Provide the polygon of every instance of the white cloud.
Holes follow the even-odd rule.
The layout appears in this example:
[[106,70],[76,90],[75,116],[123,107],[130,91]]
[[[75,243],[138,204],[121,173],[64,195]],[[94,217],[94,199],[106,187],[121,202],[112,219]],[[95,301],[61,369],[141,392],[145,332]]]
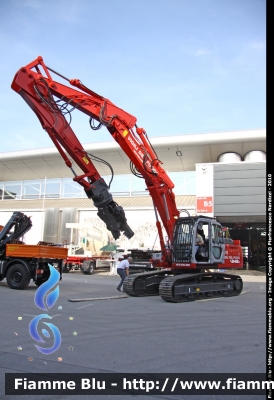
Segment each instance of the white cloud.
[[208,55],[212,53],[210,50],[206,49],[200,49],[196,51],[195,56],[201,56]]
[[43,3],[40,2],[36,0],[23,0],[25,1],[21,1],[18,5],[20,8],[20,6],[23,7],[29,7],[35,9],[39,9],[43,7],[44,6]]
[[265,50],[266,46],[266,45],[265,41],[260,41],[256,42],[253,42],[249,44],[249,46],[251,49],[260,50]]

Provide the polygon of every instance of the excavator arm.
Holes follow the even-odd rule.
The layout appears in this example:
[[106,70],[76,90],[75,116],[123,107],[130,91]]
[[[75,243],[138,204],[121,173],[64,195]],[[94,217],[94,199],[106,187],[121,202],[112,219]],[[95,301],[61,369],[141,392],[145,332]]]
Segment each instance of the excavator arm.
[[[96,110],[98,105],[94,99],[90,99],[91,95],[80,92],[53,81],[46,66],[40,56],[38,59],[18,71],[12,83],[12,89],[19,93],[36,114],[43,128],[46,130],[66,164],[71,170],[74,176],[74,181],[78,182],[84,189],[88,197],[92,199],[95,207],[98,209],[98,216],[103,220],[115,239],[118,239],[120,232],[124,233],[126,237],[131,238],[134,234],[128,225],[123,208],[114,201],[105,180],[100,175],[90,157],[84,149],[72,129],[65,116],[71,116],[71,111],[68,107],[76,108],[88,114],[92,118],[96,116]],[[77,174],[73,165],[71,159],[76,163],[82,172],[82,174]]]
[[[36,114],[42,126],[47,132],[67,165],[71,170],[74,176],[73,180],[83,186],[88,197],[92,199],[98,210],[98,216],[103,220],[115,239],[120,236],[120,232],[124,232],[125,236],[129,238],[134,234],[127,224],[123,208],[114,202],[108,186],[97,170],[92,161],[92,156],[85,151],[72,129],[70,125],[71,112],[76,109],[89,116],[91,128],[96,131],[102,126],[106,127],[112,136],[129,158],[131,162],[131,170],[135,175],[144,179],[147,188],[152,198],[155,210],[157,227],[163,252],[165,252],[165,246],[159,215],[171,243],[176,220],[179,216],[179,212],[176,207],[175,198],[173,191],[174,184],[161,166],[161,162],[157,156],[147,137],[145,130],[137,126],[135,117],[116,106],[112,102],[89,89],[79,79],[69,79],[45,65],[42,56],[38,58],[18,71],[11,85],[12,89],[19,93]],[[53,80],[50,71],[70,83],[69,87]],[[82,174],[78,175],[73,167],[71,159],[81,168]]]

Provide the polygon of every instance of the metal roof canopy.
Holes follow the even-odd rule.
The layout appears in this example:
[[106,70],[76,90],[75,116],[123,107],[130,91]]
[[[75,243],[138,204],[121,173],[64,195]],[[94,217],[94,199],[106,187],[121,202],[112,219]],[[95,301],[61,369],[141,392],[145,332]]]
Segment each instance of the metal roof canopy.
[[[167,172],[186,171],[195,171],[195,164],[217,162],[218,156],[223,153],[228,152],[235,152],[239,154],[243,157],[247,153],[254,150],[266,151],[266,129],[254,129],[256,130],[233,131],[214,133],[195,134],[150,138],[151,143],[158,156],[158,159],[162,161],[163,167]],[[0,153],[0,182],[45,179],[73,177],[71,171],[65,164],[59,153],[55,147],[39,149]],[[111,164],[116,175],[125,174],[130,174],[129,160],[127,156],[115,141],[111,142],[82,144],[85,150],[105,160]],[[110,170],[104,164],[96,163],[96,167],[102,176],[110,175]],[[82,172],[73,164],[77,173],[82,174]],[[182,155],[178,156],[175,152],[181,152]]]

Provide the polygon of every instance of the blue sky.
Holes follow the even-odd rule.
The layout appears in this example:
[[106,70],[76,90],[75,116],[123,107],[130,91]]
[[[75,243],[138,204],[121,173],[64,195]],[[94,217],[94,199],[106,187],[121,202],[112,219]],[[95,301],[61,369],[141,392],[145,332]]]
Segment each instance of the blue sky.
[[[20,96],[9,87],[18,69],[41,55],[47,65],[68,78],[78,78],[91,89],[137,117],[137,124],[145,129],[150,137],[216,132],[235,130],[260,129],[266,127],[266,0],[261,0],[8,0],[0,0],[0,33],[2,53],[0,68],[0,83],[1,91],[0,118],[1,130],[0,153],[54,146],[36,116]],[[82,144],[94,142],[113,141],[105,127],[98,132],[90,130],[88,117],[75,111],[73,115],[72,128]]]

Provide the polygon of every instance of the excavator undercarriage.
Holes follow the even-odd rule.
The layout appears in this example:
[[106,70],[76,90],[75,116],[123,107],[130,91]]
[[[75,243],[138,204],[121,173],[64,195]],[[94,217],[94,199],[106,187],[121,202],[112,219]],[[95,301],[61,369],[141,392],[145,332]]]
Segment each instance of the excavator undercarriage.
[[160,294],[163,300],[175,303],[199,300],[208,298],[225,297],[237,296],[241,293],[243,285],[241,277],[237,275],[229,274],[218,272],[199,272],[180,274],[175,274],[167,268],[166,270],[156,271],[130,275],[124,280],[124,290],[128,295],[138,297],[156,295]]

